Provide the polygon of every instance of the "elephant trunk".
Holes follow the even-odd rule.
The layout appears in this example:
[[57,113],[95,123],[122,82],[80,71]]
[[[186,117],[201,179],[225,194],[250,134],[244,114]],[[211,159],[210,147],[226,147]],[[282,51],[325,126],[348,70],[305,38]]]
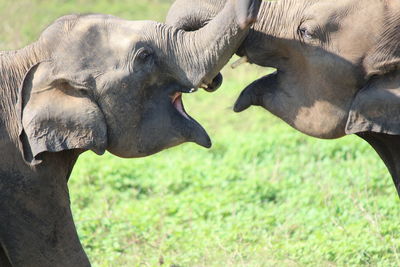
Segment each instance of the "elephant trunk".
[[169,10],[166,19],[167,24],[186,31],[194,31],[199,29],[207,25],[209,21],[213,19],[224,7],[227,1],[228,0],[176,0],[172,5]]
[[173,28],[169,28],[171,38],[167,38],[165,47],[168,49],[166,52],[168,56],[169,67],[174,75],[179,74],[177,78],[187,86],[197,88],[203,84],[210,85],[218,73],[228,62],[231,57],[236,51],[245,38],[248,32],[251,19],[242,19],[245,17],[250,18],[256,14],[260,5],[260,0],[229,0],[221,12],[203,28],[193,32],[187,32]]

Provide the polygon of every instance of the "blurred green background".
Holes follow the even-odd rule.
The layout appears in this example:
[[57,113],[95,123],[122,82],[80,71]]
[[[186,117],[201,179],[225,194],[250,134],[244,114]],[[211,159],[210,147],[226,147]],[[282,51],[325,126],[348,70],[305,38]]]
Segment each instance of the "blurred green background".
[[[317,140],[298,133],[264,110],[253,108],[241,114],[234,114],[231,108],[242,87],[271,70],[248,65],[232,71],[228,66],[223,72],[225,79],[223,88],[213,94],[201,92],[185,97],[186,110],[204,125],[213,139],[214,146],[210,151],[192,144],[186,144],[143,159],[120,159],[108,154],[100,157],[88,151],[79,160],[70,179],[70,190],[74,215],[80,238],[94,266],[329,266],[400,266],[400,203],[388,172],[374,151],[365,143],[353,136],[333,141]],[[149,19],[162,21],[172,0],[45,0],[0,0],[0,50],[17,49],[35,40],[43,28],[59,16],[70,13],[108,13],[128,19]]]

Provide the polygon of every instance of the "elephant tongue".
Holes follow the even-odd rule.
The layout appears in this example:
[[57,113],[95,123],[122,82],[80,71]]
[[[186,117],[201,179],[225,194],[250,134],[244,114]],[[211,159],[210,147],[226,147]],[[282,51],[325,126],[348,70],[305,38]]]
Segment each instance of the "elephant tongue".
[[182,100],[182,93],[178,92],[173,96],[172,101],[172,102],[174,106],[182,116],[186,117],[185,118],[190,120],[190,119],[184,108]]

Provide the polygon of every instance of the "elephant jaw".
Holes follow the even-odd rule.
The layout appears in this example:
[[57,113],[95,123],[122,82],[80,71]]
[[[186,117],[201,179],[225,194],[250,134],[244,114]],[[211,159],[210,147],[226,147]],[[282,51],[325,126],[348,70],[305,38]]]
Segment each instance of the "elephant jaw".
[[[190,134],[190,141],[194,142],[197,144],[206,148],[210,148],[212,144],[209,136],[204,128],[187,113],[183,105],[182,96],[182,92],[177,92],[171,96],[171,102],[174,107],[177,111],[184,119],[184,124],[188,124],[190,131],[189,136]],[[192,89],[188,92],[191,93],[195,91],[196,90]]]

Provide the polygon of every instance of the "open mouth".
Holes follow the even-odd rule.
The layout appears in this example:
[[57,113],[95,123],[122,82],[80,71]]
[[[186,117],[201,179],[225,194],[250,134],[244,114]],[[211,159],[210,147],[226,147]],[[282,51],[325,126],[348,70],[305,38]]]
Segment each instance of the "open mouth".
[[190,120],[190,118],[186,111],[185,111],[182,100],[182,94],[181,92],[177,92],[171,97],[172,99],[172,103],[176,110],[183,116],[187,119]]
[[184,136],[186,136],[189,140],[207,148],[211,147],[211,141],[207,133],[202,126],[189,115],[185,110],[182,99],[182,93],[192,93],[196,91],[196,89],[190,89],[192,90],[187,90],[176,92],[170,96],[171,100],[171,103],[178,113],[183,117],[180,121],[184,124],[183,130]]

